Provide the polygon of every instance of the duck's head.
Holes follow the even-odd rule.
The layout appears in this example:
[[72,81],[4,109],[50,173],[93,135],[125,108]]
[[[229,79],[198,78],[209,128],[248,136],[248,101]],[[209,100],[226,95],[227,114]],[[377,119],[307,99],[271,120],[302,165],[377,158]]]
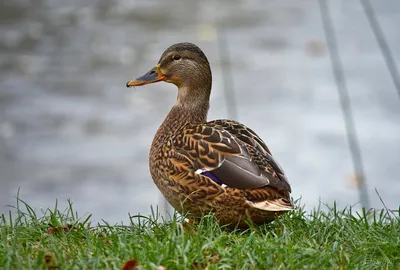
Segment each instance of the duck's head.
[[191,43],[177,43],[165,50],[155,67],[142,76],[130,81],[126,85],[127,87],[140,86],[161,81],[163,81],[175,84],[179,88],[178,98],[178,102],[183,102],[190,97],[190,101],[194,97],[208,100],[210,95],[212,79],[210,67],[209,63],[205,55],[199,47]]

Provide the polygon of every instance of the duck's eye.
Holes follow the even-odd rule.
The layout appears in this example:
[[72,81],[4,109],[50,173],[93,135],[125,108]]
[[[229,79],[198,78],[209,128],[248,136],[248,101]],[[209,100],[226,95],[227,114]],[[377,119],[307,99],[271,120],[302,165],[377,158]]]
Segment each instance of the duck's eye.
[[173,58],[173,60],[180,60],[181,58],[181,56],[179,55],[174,55]]

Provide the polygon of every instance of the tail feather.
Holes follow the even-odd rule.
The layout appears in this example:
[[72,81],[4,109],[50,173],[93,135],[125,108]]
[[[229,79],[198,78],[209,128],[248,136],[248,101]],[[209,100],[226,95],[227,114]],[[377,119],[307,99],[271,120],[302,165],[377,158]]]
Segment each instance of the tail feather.
[[258,202],[254,202],[248,201],[249,204],[253,207],[261,210],[268,211],[272,211],[276,212],[283,211],[290,211],[295,209],[295,205],[293,204],[291,200],[281,199],[271,201],[269,200]]

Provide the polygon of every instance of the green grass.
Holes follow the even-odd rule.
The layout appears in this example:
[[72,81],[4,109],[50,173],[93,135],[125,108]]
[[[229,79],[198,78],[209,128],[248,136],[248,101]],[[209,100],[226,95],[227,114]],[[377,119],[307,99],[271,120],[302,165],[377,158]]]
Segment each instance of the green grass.
[[80,220],[71,205],[63,211],[56,209],[44,211],[39,217],[29,205],[20,200],[16,208],[16,217],[2,214],[0,225],[0,269],[121,269],[125,261],[135,259],[140,262],[140,269],[156,269],[161,265],[169,269],[363,269],[400,269],[400,238],[399,211],[393,212],[386,210],[355,213],[351,208],[340,211],[334,206],[323,211],[317,210],[307,213],[299,209],[278,219],[273,223],[243,231],[231,231],[216,224],[210,216],[204,217],[198,224],[183,227],[181,218],[174,217],[170,222],[161,222],[155,213],[152,217],[131,217],[132,223],[128,226],[113,226],[106,223],[94,225],[90,223],[90,215]]

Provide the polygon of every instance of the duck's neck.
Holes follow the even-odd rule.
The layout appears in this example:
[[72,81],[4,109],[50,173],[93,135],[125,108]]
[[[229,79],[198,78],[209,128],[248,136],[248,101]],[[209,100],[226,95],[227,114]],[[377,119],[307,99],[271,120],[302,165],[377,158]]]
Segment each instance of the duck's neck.
[[188,94],[189,89],[185,88],[179,88],[177,102],[172,108],[167,116],[159,128],[154,138],[152,145],[152,151],[156,151],[172,136],[176,133],[180,131],[185,125],[190,124],[201,124],[207,122],[207,115],[209,107],[209,96],[210,91],[196,91],[197,95]]
[[174,105],[169,113],[160,127],[159,131],[156,133],[162,132],[170,134],[174,133],[184,126],[188,124],[199,124],[207,122],[207,114],[209,106],[209,103],[207,102],[195,107],[192,106],[188,107],[181,105],[183,104],[178,104]]

